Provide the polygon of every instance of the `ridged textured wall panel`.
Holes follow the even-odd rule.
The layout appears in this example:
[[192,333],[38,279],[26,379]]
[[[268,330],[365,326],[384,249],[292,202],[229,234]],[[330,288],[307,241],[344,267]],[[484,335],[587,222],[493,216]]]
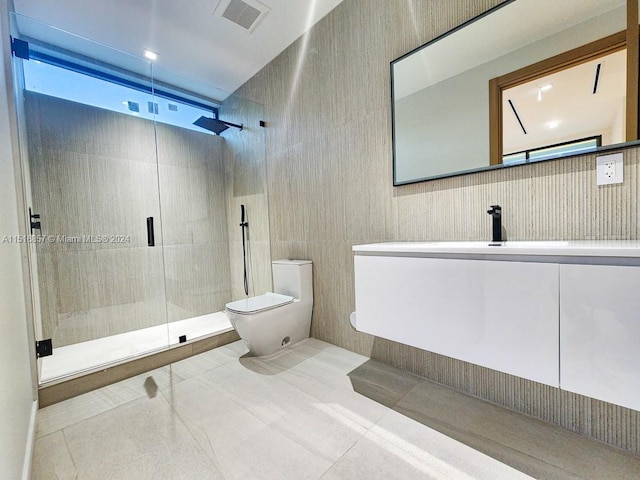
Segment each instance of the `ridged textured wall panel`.
[[268,190],[272,257],[302,257],[313,259],[315,299],[312,329],[313,336],[396,366],[486,400],[640,454],[640,413],[540,384],[354,331],[349,323],[349,314],[355,309],[352,245],[393,240],[485,240],[491,232],[487,206],[497,203],[503,206],[503,221],[509,240],[638,239],[639,149],[625,149],[625,184],[596,187],[594,154],[392,188],[392,161],[389,62],[501,2],[494,0],[390,0],[345,0],[304,36],[263,69],[237,92],[265,105]]

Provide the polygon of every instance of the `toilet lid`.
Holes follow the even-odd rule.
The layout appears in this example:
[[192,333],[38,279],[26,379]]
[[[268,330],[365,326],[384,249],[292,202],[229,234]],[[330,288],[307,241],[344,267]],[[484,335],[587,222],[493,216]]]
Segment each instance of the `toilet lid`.
[[226,304],[226,309],[229,311],[242,314],[249,314],[256,313],[293,302],[293,297],[269,292],[262,295],[248,298],[232,302]]

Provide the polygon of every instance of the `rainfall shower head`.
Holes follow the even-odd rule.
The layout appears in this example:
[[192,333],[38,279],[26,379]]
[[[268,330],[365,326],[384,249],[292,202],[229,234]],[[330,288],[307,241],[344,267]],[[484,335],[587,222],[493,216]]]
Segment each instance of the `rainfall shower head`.
[[242,124],[239,125],[228,122],[222,121],[218,119],[202,116],[193,123],[193,124],[200,127],[215,133],[219,135],[219,134],[223,132],[230,127],[235,127],[240,130],[244,129]]

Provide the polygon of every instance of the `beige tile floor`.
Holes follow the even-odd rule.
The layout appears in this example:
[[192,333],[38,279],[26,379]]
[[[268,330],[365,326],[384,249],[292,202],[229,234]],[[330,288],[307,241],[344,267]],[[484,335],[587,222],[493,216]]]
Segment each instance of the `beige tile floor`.
[[514,480],[530,478],[557,479],[640,479],[640,458],[552,426],[474,399],[372,360],[315,339],[308,339],[267,360],[249,357],[240,341],[46,408],[39,411],[32,479],[138,479],[270,479],[283,480],[322,479],[469,479]]

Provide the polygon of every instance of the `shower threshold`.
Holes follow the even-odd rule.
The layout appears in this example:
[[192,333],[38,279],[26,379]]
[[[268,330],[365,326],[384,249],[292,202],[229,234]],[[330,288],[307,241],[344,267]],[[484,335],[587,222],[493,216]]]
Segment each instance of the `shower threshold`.
[[225,312],[215,312],[209,314],[138,330],[61,347],[55,348],[52,356],[42,358],[40,369],[40,387],[64,381],[141,357],[184,345],[178,339],[185,334],[187,342],[222,334],[234,330]]

